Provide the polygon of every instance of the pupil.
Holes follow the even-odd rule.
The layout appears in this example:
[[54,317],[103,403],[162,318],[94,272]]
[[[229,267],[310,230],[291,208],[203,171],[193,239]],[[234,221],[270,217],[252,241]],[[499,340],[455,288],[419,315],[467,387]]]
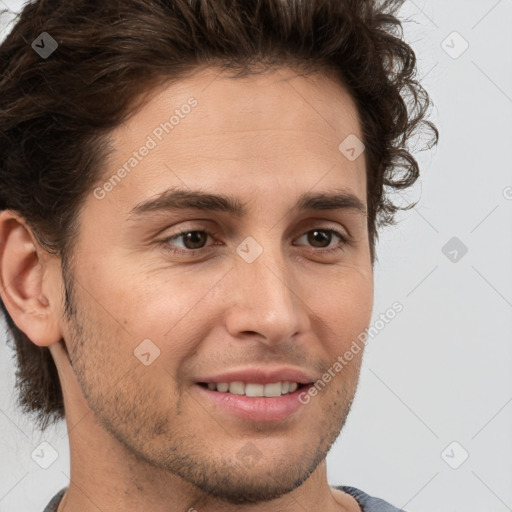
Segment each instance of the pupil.
[[[188,232],[185,237],[185,245],[190,249],[194,249],[201,248],[204,244],[204,237],[201,232],[197,231],[191,231],[193,232]],[[190,247],[190,244],[187,242],[191,242],[193,246],[199,243],[200,247]],[[203,244],[201,244],[201,238],[203,238]]]
[[[313,230],[315,231],[310,232],[311,235],[309,240],[313,245],[318,241],[322,242],[322,239],[327,242],[327,246],[329,244],[330,240],[330,235],[323,231]],[[321,235],[319,236],[320,240],[318,240],[318,235]]]

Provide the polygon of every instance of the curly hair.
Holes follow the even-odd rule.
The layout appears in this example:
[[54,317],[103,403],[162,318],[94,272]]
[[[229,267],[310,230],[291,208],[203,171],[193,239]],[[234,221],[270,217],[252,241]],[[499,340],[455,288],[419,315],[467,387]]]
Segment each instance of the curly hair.
[[[334,74],[356,102],[365,148],[367,183],[367,219],[372,266],[375,260],[375,245],[379,227],[394,224],[397,211],[415,206],[399,207],[390,200],[387,193],[411,187],[419,176],[419,167],[408,146],[414,134],[428,133],[427,149],[437,143],[438,131],[427,118],[431,100],[417,79],[415,51],[403,41],[403,28],[397,14],[404,0],[104,0],[40,0],[27,3],[15,18],[16,22],[0,46],[0,210],[15,210],[24,218],[45,250],[61,258],[64,270],[72,257],[81,207],[97,179],[110,149],[108,134],[141,107],[152,88],[179,79],[201,67],[213,65],[248,73],[274,65]],[[33,416],[41,430],[65,417],[62,390],[49,348],[36,346],[14,323],[4,305],[0,302],[14,346],[17,360],[16,385],[20,409]],[[44,59],[30,45],[45,31],[58,43],[58,49]]]

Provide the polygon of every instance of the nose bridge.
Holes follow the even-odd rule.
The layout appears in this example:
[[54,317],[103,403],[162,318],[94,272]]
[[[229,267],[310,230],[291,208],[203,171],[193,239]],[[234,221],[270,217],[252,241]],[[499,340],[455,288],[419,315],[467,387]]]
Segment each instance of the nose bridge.
[[268,235],[261,244],[251,237],[246,238],[238,247],[231,278],[234,279],[233,299],[228,316],[228,328],[233,336],[250,331],[262,335],[268,343],[275,343],[288,339],[296,333],[307,329],[307,318],[306,307],[294,284],[294,273],[278,241],[271,241]]

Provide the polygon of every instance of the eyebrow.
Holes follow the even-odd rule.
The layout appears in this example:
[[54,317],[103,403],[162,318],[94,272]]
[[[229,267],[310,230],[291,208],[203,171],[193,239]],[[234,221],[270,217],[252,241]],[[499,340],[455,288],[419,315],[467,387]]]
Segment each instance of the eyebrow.
[[[240,218],[248,215],[246,206],[235,197],[219,194],[214,194],[198,190],[168,189],[157,197],[140,203],[131,209],[128,216],[130,219],[140,217],[151,212],[170,211],[185,209],[197,209],[207,211],[224,212]],[[341,189],[328,192],[307,192],[300,195],[294,208],[300,211],[313,210],[317,211],[326,210],[346,210],[366,216],[368,211],[361,200],[351,192]]]

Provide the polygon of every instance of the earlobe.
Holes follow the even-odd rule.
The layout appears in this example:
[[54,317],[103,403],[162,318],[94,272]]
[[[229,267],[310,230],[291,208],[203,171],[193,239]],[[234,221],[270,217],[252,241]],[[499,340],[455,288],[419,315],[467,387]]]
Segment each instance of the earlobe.
[[[0,213],[0,293],[2,300],[12,319],[19,329],[24,332],[31,341],[39,346],[48,346],[59,341],[61,337],[57,314],[54,306],[57,298],[48,296],[43,288],[45,273],[49,271],[44,249],[39,245],[30,228],[17,212],[6,210]],[[55,279],[57,275],[48,275],[47,279]],[[50,289],[58,289],[58,286],[50,286]]]

